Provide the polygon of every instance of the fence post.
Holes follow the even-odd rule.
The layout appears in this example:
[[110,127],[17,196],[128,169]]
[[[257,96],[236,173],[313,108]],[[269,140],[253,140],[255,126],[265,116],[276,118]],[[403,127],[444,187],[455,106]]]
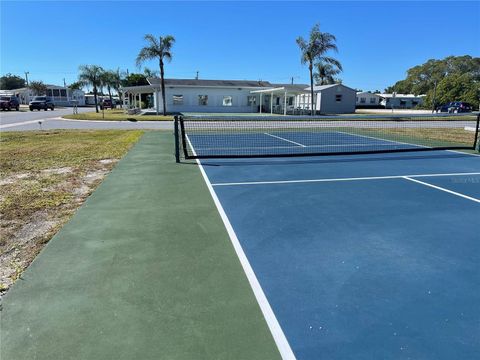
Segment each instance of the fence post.
[[175,157],[176,163],[180,163],[180,159],[179,142],[179,134],[178,121],[178,117],[176,114],[174,117],[174,127],[175,145]]
[[479,134],[480,128],[479,130],[480,124],[480,114],[478,114],[477,117],[475,133],[474,147],[476,147],[476,149],[479,153],[480,151],[480,147]]

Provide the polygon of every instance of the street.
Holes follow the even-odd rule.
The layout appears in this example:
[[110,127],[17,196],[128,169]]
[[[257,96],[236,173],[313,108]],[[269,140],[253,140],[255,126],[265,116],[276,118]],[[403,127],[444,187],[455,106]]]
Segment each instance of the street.
[[[72,108],[64,108],[51,111],[22,111],[18,112],[14,111],[0,111],[0,130],[5,131],[43,130],[60,129],[149,129],[166,130],[173,129],[173,124],[169,121],[143,121],[139,122],[121,121],[99,121],[73,120],[61,119],[62,115],[72,114]],[[88,107],[77,108],[79,112],[85,112],[94,111],[94,108]]]

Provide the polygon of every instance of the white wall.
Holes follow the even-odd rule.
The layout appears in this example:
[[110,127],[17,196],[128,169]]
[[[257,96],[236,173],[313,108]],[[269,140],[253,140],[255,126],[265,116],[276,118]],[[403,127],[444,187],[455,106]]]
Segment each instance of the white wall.
[[[251,91],[259,88],[236,88],[232,87],[218,88],[212,88],[172,87],[168,86],[165,91],[167,108],[167,112],[233,112],[257,112],[259,101],[259,95],[250,94]],[[159,107],[159,111],[163,111],[163,105],[161,93],[162,92],[158,91],[156,100],[154,97],[155,108],[158,100]],[[173,95],[183,95],[183,105],[173,103]],[[199,95],[208,95],[208,105],[199,105]],[[224,96],[232,96],[232,106],[223,106],[223,102]],[[256,96],[256,106],[248,106],[248,96]]]
[[[371,93],[366,92],[356,93],[356,105],[359,106],[363,106],[367,107],[370,106],[378,106],[380,103],[381,99],[378,95]],[[363,102],[361,101],[364,100]]]

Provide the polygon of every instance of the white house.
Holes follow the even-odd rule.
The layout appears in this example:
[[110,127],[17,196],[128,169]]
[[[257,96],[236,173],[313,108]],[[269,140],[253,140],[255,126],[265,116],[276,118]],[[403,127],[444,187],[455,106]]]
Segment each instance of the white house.
[[388,109],[411,109],[417,106],[422,104],[425,97],[425,95],[404,94],[394,93],[392,94],[379,94],[382,99],[380,105]]
[[[77,105],[81,106],[85,105],[85,93],[81,90],[73,90],[67,87],[58,86],[54,85],[47,85],[47,93],[42,95],[51,97],[53,102],[57,106],[68,106],[72,105],[73,101],[77,101]],[[31,89],[27,87],[12,90],[8,90],[9,93],[14,95],[18,97],[21,104],[28,104],[32,100],[35,95]]]
[[[300,114],[310,111],[310,98],[308,85],[302,84],[275,84],[265,81],[243,80],[209,80],[187,79],[165,79],[165,96],[168,112],[177,112],[261,113]],[[316,111],[323,113],[337,113],[354,112],[355,106],[355,90],[340,84],[315,86],[316,102]],[[142,103],[142,94],[151,94],[153,111],[163,112],[163,103],[161,93],[161,83],[159,78],[148,78],[149,85],[129,87],[122,88],[124,107],[130,107],[139,108]]]
[[356,95],[356,107],[358,108],[379,107],[382,99],[382,97],[378,94],[363,91],[361,92],[357,92]]

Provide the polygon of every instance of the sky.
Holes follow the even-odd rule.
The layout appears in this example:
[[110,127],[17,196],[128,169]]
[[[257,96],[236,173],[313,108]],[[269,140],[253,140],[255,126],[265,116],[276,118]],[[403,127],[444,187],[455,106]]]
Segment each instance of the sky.
[[[271,1],[213,2],[117,1],[37,1],[33,2],[0,0],[0,74],[11,73],[23,76],[25,71],[29,72],[29,80],[41,80],[49,84],[62,85],[64,77],[67,84],[77,81],[78,66],[84,64],[96,64],[108,69],[118,69],[139,72],[144,71],[135,65],[136,56],[144,43],[143,36],[148,33],[159,35],[172,34],[176,40],[173,50],[173,59],[166,67],[166,78],[194,78],[198,70],[201,79],[235,79],[264,80],[276,83],[290,83],[292,76],[295,83],[309,83],[308,68],[300,63],[300,53],[295,40],[299,36],[307,37],[314,24],[319,23],[321,31],[336,35],[339,53],[330,53],[342,63],[344,70],[339,76],[345,85],[362,90],[381,90],[404,78],[408,69],[432,58],[440,59],[450,55],[463,55],[480,56],[480,1],[334,1]],[[157,71],[158,63],[153,61],[144,65]]]

